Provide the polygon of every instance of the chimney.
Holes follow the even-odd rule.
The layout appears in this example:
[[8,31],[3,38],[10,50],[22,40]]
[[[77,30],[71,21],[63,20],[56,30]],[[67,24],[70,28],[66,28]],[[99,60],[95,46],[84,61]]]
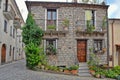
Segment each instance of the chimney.
[[72,2],[77,3],[77,0],[73,0]]

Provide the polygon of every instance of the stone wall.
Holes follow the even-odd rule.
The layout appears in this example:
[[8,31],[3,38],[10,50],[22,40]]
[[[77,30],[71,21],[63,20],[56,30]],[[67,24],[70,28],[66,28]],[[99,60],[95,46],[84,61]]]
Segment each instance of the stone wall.
[[[78,63],[77,56],[77,40],[83,39],[87,40],[87,61],[89,60],[89,56],[90,52],[89,53],[89,48],[93,47],[93,40],[96,39],[103,39],[104,42],[105,40],[105,44],[104,44],[107,48],[107,35],[101,36],[97,35],[99,36],[90,35],[92,36],[76,36],[76,22],[79,21],[80,21],[80,25],[78,25],[84,29],[86,28],[85,23],[85,10],[95,10],[96,16],[96,28],[102,26],[102,21],[104,17],[105,17],[107,13],[107,9],[99,8],[101,7],[97,8],[96,7],[94,8],[90,8],[89,6],[87,7],[63,7],[57,8],[58,21],[57,28],[58,26],[58,30],[63,30],[63,28],[62,23],[63,19],[67,18],[70,22],[69,28],[68,29],[68,33],[66,33],[65,37],[59,37],[57,43],[57,52],[58,52],[56,56],[56,58],[54,55],[54,59],[50,58],[50,56],[48,57],[48,61],[50,64],[57,65],[57,66],[62,65],[62,66],[67,65],[67,66],[72,65]],[[37,24],[44,30],[45,30],[45,13],[46,15],[45,11],[47,8],[40,6],[31,6],[31,11],[34,16],[34,18]],[[101,63],[106,64],[107,60],[107,51],[105,54],[101,55],[100,54],[100,59]]]

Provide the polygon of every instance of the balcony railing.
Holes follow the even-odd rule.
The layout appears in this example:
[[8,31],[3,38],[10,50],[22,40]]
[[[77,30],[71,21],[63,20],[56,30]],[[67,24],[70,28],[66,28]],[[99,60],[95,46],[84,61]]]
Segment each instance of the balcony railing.
[[12,4],[8,4],[7,9],[5,4],[4,3],[3,12],[4,16],[9,20],[13,20],[15,16],[15,13],[11,5]]
[[17,28],[21,28],[20,18],[15,18],[14,21],[14,27]]

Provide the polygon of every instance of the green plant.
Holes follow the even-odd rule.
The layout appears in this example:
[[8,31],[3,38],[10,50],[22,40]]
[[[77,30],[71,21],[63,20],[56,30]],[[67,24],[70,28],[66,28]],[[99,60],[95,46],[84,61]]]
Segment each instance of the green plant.
[[36,66],[38,65],[40,59],[39,55],[40,49],[39,51],[39,47],[32,43],[30,43],[26,46],[25,50],[26,56],[26,66],[31,69],[32,69]]
[[64,27],[68,27],[69,25],[69,20],[68,19],[64,19],[62,25],[63,23]]
[[56,29],[56,26],[54,25],[48,25],[47,28],[50,29]]
[[114,70],[110,69],[105,71],[105,76],[109,78],[117,78],[118,74],[113,71]]
[[69,69],[70,70],[76,70],[80,67],[77,65],[72,65],[74,66],[70,66]]
[[39,27],[35,24],[35,20],[33,18],[31,13],[29,13],[28,16],[27,21],[26,19],[26,23],[22,29],[22,35],[23,39],[22,40],[25,44],[26,45],[32,42],[33,43],[39,46],[41,43],[43,34],[44,34],[42,30],[43,29],[39,29],[41,28]]
[[115,66],[112,70],[119,75],[120,75],[120,66]]
[[87,20],[87,31],[88,33],[92,33],[94,31],[95,27],[94,28],[93,24],[90,23],[90,20]]

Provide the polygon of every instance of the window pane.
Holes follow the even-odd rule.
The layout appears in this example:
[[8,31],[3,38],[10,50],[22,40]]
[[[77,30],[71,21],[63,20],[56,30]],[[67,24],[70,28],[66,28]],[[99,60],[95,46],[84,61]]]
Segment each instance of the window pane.
[[56,11],[53,11],[52,18],[54,20],[56,20]]
[[50,20],[51,20],[51,11],[48,11],[47,14],[47,19]]

